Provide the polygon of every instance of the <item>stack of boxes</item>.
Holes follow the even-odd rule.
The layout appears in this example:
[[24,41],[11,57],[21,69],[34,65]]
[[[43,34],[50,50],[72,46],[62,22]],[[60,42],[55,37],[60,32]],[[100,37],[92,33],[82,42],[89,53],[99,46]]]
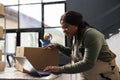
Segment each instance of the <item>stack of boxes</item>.
[[[0,18],[3,17],[4,13],[4,5],[2,4],[0,4]],[[1,21],[0,23],[0,39],[3,38],[3,26],[1,26]]]
[[[5,67],[5,63],[6,62],[2,61],[2,49],[0,49],[0,73],[2,70],[3,72]],[[2,4],[0,4],[0,18],[4,16],[4,5]],[[3,37],[3,28],[0,23],[0,39],[4,38]]]
[[2,4],[0,4],[0,15],[4,15],[4,5]]
[[[0,49],[0,71],[2,71],[2,49]],[[4,38],[3,37],[3,28],[4,27],[0,26],[0,39]]]
[[[0,4],[0,18],[3,14],[4,16],[4,5],[2,4]],[[3,25],[2,27],[0,23],[0,39],[4,38],[3,37]],[[1,58],[2,54],[2,50],[0,48],[0,62],[2,59]]]
[[3,37],[3,28],[4,27],[0,26],[0,39],[4,38]]

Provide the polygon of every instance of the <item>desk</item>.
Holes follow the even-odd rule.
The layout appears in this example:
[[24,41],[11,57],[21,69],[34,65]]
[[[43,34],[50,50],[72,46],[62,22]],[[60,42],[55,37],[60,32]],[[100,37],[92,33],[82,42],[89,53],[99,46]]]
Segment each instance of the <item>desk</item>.
[[39,77],[33,77],[27,74],[28,73],[23,73],[19,71],[14,68],[5,68],[5,71],[4,72],[0,72],[0,80],[57,80],[58,77],[60,77],[53,74],[49,75],[50,76],[43,77],[37,78]]

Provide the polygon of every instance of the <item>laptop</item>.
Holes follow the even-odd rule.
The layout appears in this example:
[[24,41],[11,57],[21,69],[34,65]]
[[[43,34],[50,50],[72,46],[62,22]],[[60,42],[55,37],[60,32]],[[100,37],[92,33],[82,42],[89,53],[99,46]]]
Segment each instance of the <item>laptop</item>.
[[15,57],[17,56],[13,57],[22,65],[24,70],[30,75],[36,77],[49,76],[51,73],[40,70],[42,71],[39,70],[36,70],[30,62],[26,57]]

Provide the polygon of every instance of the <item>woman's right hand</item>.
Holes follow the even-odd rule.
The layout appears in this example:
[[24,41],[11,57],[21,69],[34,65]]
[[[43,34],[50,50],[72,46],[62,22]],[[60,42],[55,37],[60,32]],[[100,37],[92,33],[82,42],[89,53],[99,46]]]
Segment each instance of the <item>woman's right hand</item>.
[[48,49],[55,49],[56,48],[56,44],[50,44],[46,46],[43,46],[43,48]]

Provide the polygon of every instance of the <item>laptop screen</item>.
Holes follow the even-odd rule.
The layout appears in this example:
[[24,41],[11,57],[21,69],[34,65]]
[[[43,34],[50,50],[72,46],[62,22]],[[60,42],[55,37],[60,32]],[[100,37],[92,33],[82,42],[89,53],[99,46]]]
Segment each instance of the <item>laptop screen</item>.
[[47,76],[51,74],[48,72],[41,71],[37,71],[32,65],[26,57],[15,57],[16,60],[23,66],[24,70],[30,74],[30,75],[35,76]]

